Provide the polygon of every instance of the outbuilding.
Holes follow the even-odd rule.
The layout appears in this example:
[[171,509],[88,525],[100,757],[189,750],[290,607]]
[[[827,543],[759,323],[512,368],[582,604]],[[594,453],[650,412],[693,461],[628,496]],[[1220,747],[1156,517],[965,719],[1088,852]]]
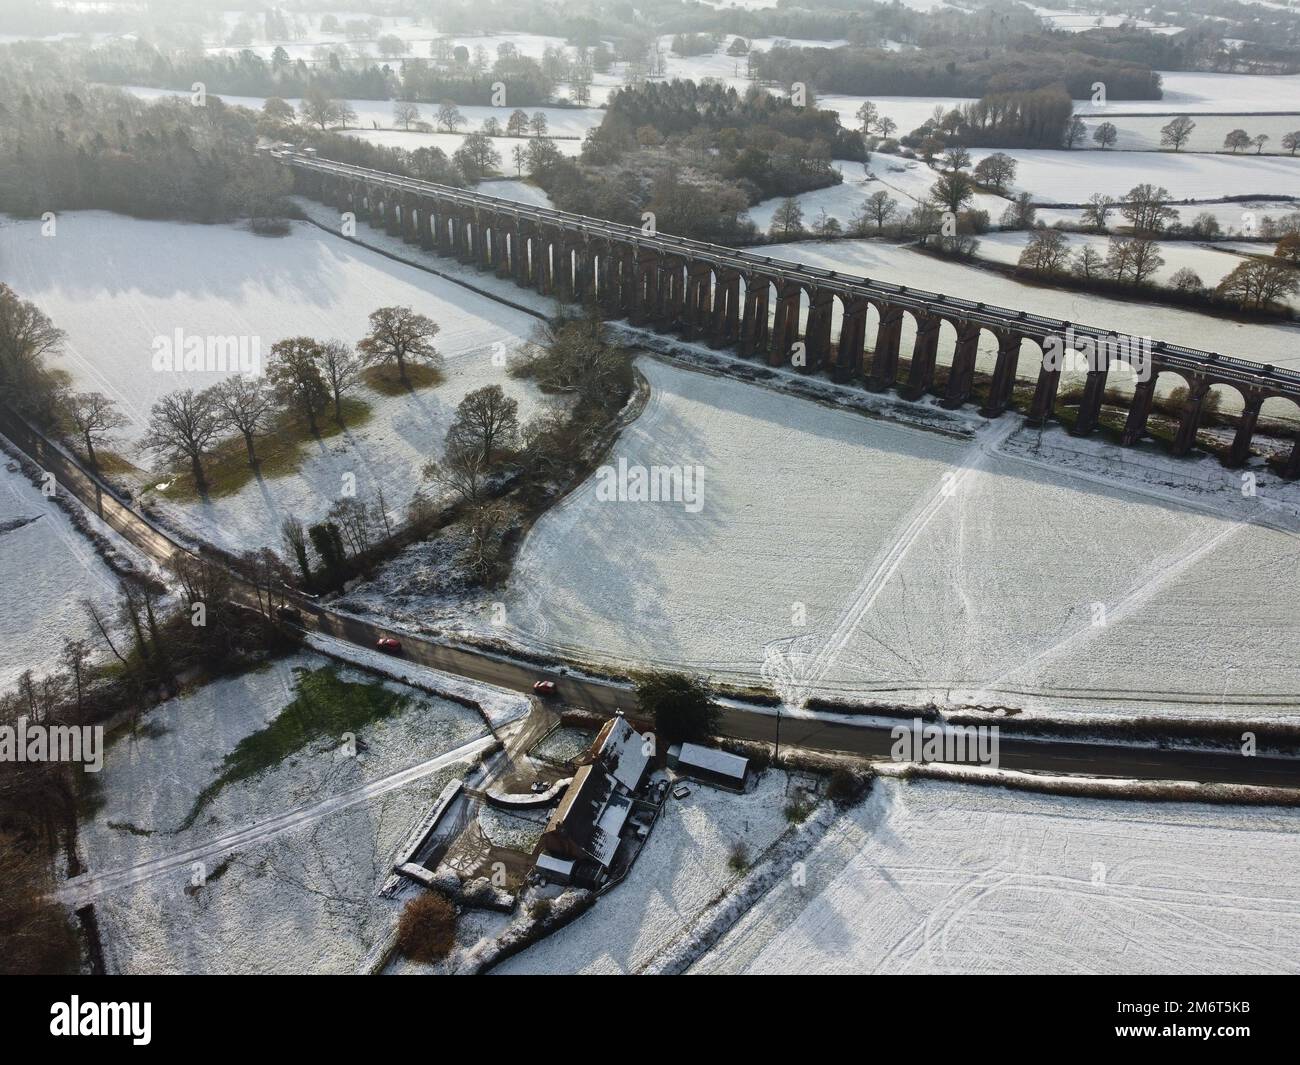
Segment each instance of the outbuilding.
[[744,791],[748,765],[748,759],[718,749],[690,743],[681,743],[670,747],[668,753],[668,766],[678,773],[706,783],[736,791]]

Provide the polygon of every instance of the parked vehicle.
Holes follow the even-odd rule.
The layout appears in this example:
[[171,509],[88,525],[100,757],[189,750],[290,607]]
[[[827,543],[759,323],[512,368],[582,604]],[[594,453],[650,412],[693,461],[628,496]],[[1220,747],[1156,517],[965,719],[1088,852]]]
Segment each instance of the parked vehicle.
[[399,641],[395,638],[386,636],[378,639],[376,643],[376,648],[381,652],[393,655],[400,655],[402,651],[402,647]]
[[554,681],[546,680],[538,680],[533,686],[533,692],[538,695],[544,697],[553,697],[556,693],[556,685]]

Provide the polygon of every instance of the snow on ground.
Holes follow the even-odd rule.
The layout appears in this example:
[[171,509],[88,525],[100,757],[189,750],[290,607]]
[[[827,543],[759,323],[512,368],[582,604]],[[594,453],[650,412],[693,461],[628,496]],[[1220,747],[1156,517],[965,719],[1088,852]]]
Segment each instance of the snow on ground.
[[[479,130],[485,118],[496,117],[503,127],[515,108],[480,105],[460,105],[459,109],[465,120],[459,133],[421,133],[394,127],[393,101],[352,99],[346,102],[357,115],[351,133],[390,146],[405,147],[436,146],[451,154],[462,142],[465,133]],[[570,108],[550,106],[521,107],[530,117],[540,112],[547,116],[549,135],[556,138],[557,148],[576,155],[587,129],[600,124],[604,113],[599,108]],[[122,86],[123,90],[147,101],[173,97],[189,98],[190,92],[135,86]],[[261,111],[266,98],[218,94],[225,104]],[[420,120],[436,124],[438,104],[418,103]],[[498,149],[509,164],[507,151],[520,138],[499,138]],[[295,96],[285,100],[296,109],[301,101]],[[387,139],[370,137],[376,133],[390,134]]]
[[494,969],[501,974],[612,974],[637,972],[695,920],[717,895],[740,877],[727,863],[735,843],[744,844],[752,863],[785,829],[784,806],[789,777],[782,771],[768,770],[748,794],[736,795],[691,782],[691,794],[683,800],[670,798],[628,877],[579,919]]
[[[466,133],[408,131],[399,129],[354,129],[345,131],[347,135],[378,146],[414,151],[421,148],[437,148],[450,158],[464,143]],[[512,154],[516,147],[528,148],[531,138],[494,137],[491,144],[500,157],[494,169],[505,175],[515,175],[518,171]],[[559,139],[552,141],[561,155],[576,156],[581,153],[582,141],[578,139]]]
[[[1158,152],[1062,151],[1022,149],[1013,153],[1018,165],[1012,192],[1029,191],[1036,202],[1084,204],[1093,193],[1102,193],[1118,200],[1138,184],[1148,183],[1167,188],[1171,199],[1206,199],[1234,195],[1296,195],[1300,187],[1300,157],[1259,156],[1249,155],[1230,156]],[[971,150],[973,164],[993,152],[989,149]]]
[[[1300,114],[1277,114],[1257,116],[1229,115],[1207,115],[1194,118],[1195,125],[1182,152],[1223,152],[1225,135],[1236,129],[1243,129],[1251,135],[1264,134],[1270,138],[1265,147],[1266,152],[1286,152],[1281,143],[1285,135],[1300,128]],[[1117,115],[1112,118],[1100,115],[1084,119],[1088,134],[1075,147],[1102,150],[1093,139],[1094,130],[1104,121],[1110,121],[1117,129],[1117,140],[1113,150],[1162,150],[1161,129],[1172,120],[1169,116],[1133,116]],[[1255,148],[1244,149],[1241,155],[1254,154]]]
[[[208,883],[195,890],[188,864],[99,897],[96,907],[109,958],[119,971],[303,972],[350,971],[397,915],[374,894],[387,874],[395,849],[447,782],[466,768],[455,759],[397,787],[314,817],[314,805],[381,783],[388,775],[486,739],[482,717],[461,705],[390,683],[416,700],[404,712],[361,728],[355,755],[347,755],[344,736],[327,736],[308,745],[277,767],[221,789],[189,829],[180,828],[197,795],[220,774],[223,757],[243,738],[270,724],[293,699],[294,668],[330,665],[317,655],[301,655],[234,678],[220,680],[150,711],[139,729],[110,746],[97,782],[102,803],[81,826],[79,846],[92,875],[153,862],[293,810],[303,811],[283,831],[256,834],[236,848],[207,857],[200,870]],[[343,669],[343,679],[370,684],[369,675]]]
[[[1207,213],[1215,218],[1224,234],[1244,234],[1248,229],[1258,233],[1266,218],[1281,219],[1300,209],[1300,201],[1272,201],[1261,200],[1224,203],[1208,203],[1185,205],[1172,205],[1178,216],[1178,221],[1185,226],[1190,226],[1200,214]],[[1082,208],[1038,208],[1036,219],[1046,225],[1055,225],[1058,221],[1072,225],[1084,225]],[[1122,217],[1113,211],[1109,217],[1112,227]]]
[[877,779],[866,802],[840,818],[806,859],[806,887],[782,879],[691,971],[695,973],[1295,973],[1300,971],[1300,891],[1289,872],[1300,858],[1300,811],[1067,798],[940,782]]
[[513,381],[493,359],[494,343],[513,349],[531,333],[534,320],[523,313],[300,223],[284,238],[262,238],[238,227],[135,220],[100,211],[60,215],[57,238],[43,238],[38,222],[8,222],[0,269],[20,295],[32,300],[69,334],[64,356],[55,362],[71,373],[77,388],[101,390],[115,399],[132,424],[127,434],[133,442],[143,435],[151,404],[173,389],[211,386],[221,375],[211,372],[157,373],[151,367],[153,338],[183,330],[185,335],[257,337],[264,360],[275,341],[298,334],[357,342],[368,330],[367,315],[380,306],[405,305],[429,316],[442,327],[435,343],[443,357],[447,380],[436,388],[396,397],[359,392],[374,408],[370,422],[316,444],[295,474],[251,483],[233,495],[202,503],[160,504],[190,532],[232,551],[278,543],[280,525],[286,513],[317,521],[341,493],[344,472],[356,475],[358,496],[369,499],[383,485],[388,505],[400,514],[419,483],[418,472],[438,451],[457,404],[472,389],[498,382],[520,402],[521,421],[538,412],[542,397],[530,383]]
[[[840,184],[799,194],[795,198],[802,210],[804,227],[812,230],[822,211],[846,227],[855,215],[859,214],[867,198],[877,191],[885,190],[897,204],[897,221],[919,203],[930,198],[931,190],[941,174],[921,161],[879,154],[866,164],[845,160],[834,160],[833,164],[844,177]],[[760,201],[749,209],[749,215],[762,232],[767,232],[778,209],[784,201],[784,196]],[[974,208],[987,211],[995,225],[1010,201],[1005,198],[986,193],[977,193],[971,203]]]
[[[56,669],[63,642],[67,639],[91,639],[93,630],[80,604],[86,598],[110,613],[116,604],[117,578],[56,503],[46,497],[21,472],[16,462],[0,451],[0,692],[12,687],[24,671],[31,670],[38,677]],[[130,552],[120,541],[115,541],[124,552]]]
[[1083,115],[1119,113],[1136,114],[1214,113],[1229,114],[1300,112],[1300,75],[1260,75],[1173,71],[1159,71],[1162,82],[1162,98],[1158,100],[1113,100],[1103,104],[1094,104],[1089,100],[1076,100],[1076,110]]
[[1281,366],[1300,367],[1300,329],[1293,325],[1244,323],[1171,307],[1144,305],[1066,289],[1025,284],[979,268],[938,258],[904,247],[871,240],[843,240],[828,242],[802,242],[763,246],[762,254],[824,268],[1027,311],[1044,316],[1098,326],[1129,335],[1163,340]]
[[[1247,254],[1271,254],[1272,246],[1267,244],[1215,245],[1184,241],[1161,241],[1158,249],[1165,263],[1153,276],[1152,280],[1166,284],[1177,270],[1186,267],[1196,272],[1206,286],[1213,287],[1243,261],[1242,255],[1233,253],[1248,248]],[[980,236],[978,254],[981,258],[1015,266],[1031,235],[1024,231],[991,233]],[[1066,238],[1072,253],[1076,254],[1084,245],[1091,246],[1100,255],[1105,256],[1108,246],[1108,238],[1102,235],[1068,234]],[[1289,299],[1292,305],[1300,308],[1300,294]]]
[[[693,513],[682,503],[600,502],[592,479],[541,519],[524,542],[505,599],[507,625],[495,633],[533,648],[602,661],[666,664],[736,681],[771,677],[796,697],[814,691],[869,693],[906,703],[995,700],[1029,709],[1088,712],[1137,703],[1164,713],[1284,715],[1300,710],[1300,668],[1288,656],[1298,628],[1287,599],[1295,574],[1295,534],[1241,521],[1272,516],[1264,506],[1237,516],[1199,510],[1174,495],[1082,477],[1002,446],[1007,435],[1035,437],[1015,422],[1002,422],[966,443],[642,359],[653,392],[648,408],[611,451],[610,464],[701,467],[704,504]],[[1099,603],[1106,625],[1093,625]]]
[[553,206],[547,193],[539,187],[526,180],[506,179],[496,179],[479,182],[475,187],[475,191],[482,194],[512,201],[529,206],[549,209]]
[[1026,5],[1043,19],[1048,28],[1070,32],[1085,32],[1097,28],[1113,28],[1125,26],[1149,30],[1154,33],[1171,35],[1184,32],[1184,27],[1155,23],[1147,20],[1120,14],[1106,14],[1099,12],[1064,11],[1035,5]]

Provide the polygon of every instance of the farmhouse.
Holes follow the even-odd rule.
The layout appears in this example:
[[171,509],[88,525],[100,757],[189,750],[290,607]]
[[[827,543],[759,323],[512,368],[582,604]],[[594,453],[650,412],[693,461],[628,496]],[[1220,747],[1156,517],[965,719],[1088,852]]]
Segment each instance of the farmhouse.
[[621,713],[608,721],[597,735],[586,756],[589,761],[578,770],[540,839],[542,850],[536,868],[550,879],[596,884],[607,875],[617,853],[622,835],[633,809],[635,796],[649,768],[650,742],[633,729]]

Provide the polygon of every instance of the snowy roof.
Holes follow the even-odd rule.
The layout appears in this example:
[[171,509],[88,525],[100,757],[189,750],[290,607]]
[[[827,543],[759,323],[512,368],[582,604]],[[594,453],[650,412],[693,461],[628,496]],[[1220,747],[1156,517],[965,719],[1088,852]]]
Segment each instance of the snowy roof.
[[682,743],[678,755],[678,760],[681,764],[738,779],[743,779],[747,769],[747,759],[718,749],[689,743]]
[[614,792],[597,820],[592,841],[592,854],[602,866],[609,867],[618,848],[621,832],[631,810],[631,801],[625,794]]
[[602,729],[594,744],[597,762],[624,787],[634,793],[638,787],[649,760],[646,739],[635,731],[621,713],[610,719]]
[[535,863],[536,867],[544,871],[567,876],[572,874],[575,862],[571,860],[562,859],[543,852],[538,857]]
[[559,806],[547,826],[547,832],[559,832],[573,845],[604,866],[608,866],[617,850],[621,831],[631,810],[631,799],[612,777],[597,766],[589,765],[580,768]]

